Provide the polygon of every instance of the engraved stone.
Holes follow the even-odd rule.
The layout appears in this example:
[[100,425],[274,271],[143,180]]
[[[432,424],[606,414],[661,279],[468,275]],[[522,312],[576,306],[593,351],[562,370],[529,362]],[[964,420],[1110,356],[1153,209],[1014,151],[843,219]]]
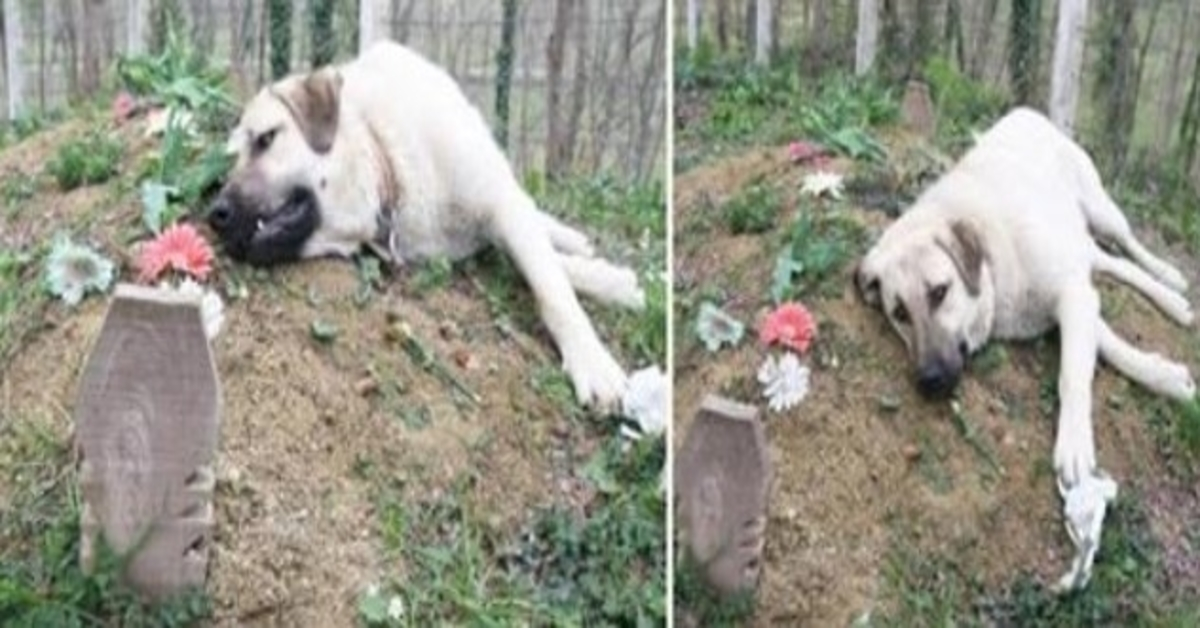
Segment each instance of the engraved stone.
[[99,336],[84,369],[75,412],[77,445],[81,455],[80,484],[83,505],[81,523],[81,565],[91,570],[97,557],[100,536],[117,555],[130,557],[122,575],[127,583],[150,598],[164,597],[204,583],[213,525],[213,465],[220,409],[219,386],[201,317],[200,298],[169,291],[123,284],[118,287]]
[[755,588],[760,574],[766,522],[766,512],[771,472],[764,428],[756,408],[714,396],[707,396],[688,433],[677,461],[675,478],[679,522],[685,534],[687,548],[694,560],[703,567],[705,578],[713,588],[724,594],[733,594]]

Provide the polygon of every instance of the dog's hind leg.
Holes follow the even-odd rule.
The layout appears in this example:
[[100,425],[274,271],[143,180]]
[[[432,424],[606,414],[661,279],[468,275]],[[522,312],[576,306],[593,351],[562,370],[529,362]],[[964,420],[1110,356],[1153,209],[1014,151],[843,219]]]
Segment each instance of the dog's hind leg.
[[562,222],[555,217],[539,209],[538,216],[550,238],[551,243],[555,250],[565,255],[589,258],[594,256],[594,249],[588,236]]
[[1101,357],[1118,371],[1153,392],[1175,399],[1186,401],[1192,399],[1196,392],[1195,384],[1186,366],[1170,360],[1156,353],[1146,352],[1131,345],[1118,335],[1101,319],[1098,325],[1098,348]]
[[499,198],[492,196],[486,202],[493,204],[487,213],[491,216],[489,234],[492,241],[506,252],[514,262],[536,298],[541,317],[562,356],[564,369],[570,377],[577,396],[581,403],[609,411],[618,404],[626,384],[626,374],[601,341],[580,303],[564,266],[560,263],[545,226],[543,216],[529,196],[513,182],[503,185]]
[[1187,288],[1187,281],[1178,269],[1149,252],[1135,237],[1125,216],[1103,187],[1100,177],[1091,160],[1080,148],[1076,156],[1080,161],[1079,179],[1081,186],[1081,204],[1089,226],[1093,234],[1116,245],[1138,264],[1160,279],[1174,290],[1184,292]]
[[1107,274],[1122,282],[1135,288],[1151,300],[1155,305],[1179,324],[1188,327],[1193,322],[1193,314],[1190,305],[1184,296],[1169,288],[1138,266],[1124,259],[1110,255],[1096,246],[1093,250],[1093,270]]
[[558,258],[566,271],[569,281],[576,291],[604,303],[616,305],[635,310],[641,310],[645,304],[645,293],[639,286],[637,274],[631,269],[615,265],[603,259],[595,257],[583,257],[559,254]]

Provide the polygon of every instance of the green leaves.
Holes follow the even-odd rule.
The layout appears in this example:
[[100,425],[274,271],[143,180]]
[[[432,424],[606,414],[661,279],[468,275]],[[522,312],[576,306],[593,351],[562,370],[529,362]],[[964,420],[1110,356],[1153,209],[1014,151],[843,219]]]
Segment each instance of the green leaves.
[[144,226],[152,233],[159,234],[164,226],[173,223],[179,216],[180,212],[178,206],[173,206],[170,202],[169,197],[178,194],[178,189],[172,186],[164,185],[156,181],[143,181],[141,188],[141,198],[143,209],[142,217]]

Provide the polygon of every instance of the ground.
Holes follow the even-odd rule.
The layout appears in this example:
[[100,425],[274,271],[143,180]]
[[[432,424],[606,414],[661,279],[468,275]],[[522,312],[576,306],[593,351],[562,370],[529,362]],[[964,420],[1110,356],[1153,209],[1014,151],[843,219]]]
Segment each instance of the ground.
[[[293,625],[350,626],[372,621],[365,602],[373,586],[402,598],[410,610],[406,622],[526,621],[535,616],[548,623],[620,620],[628,615],[663,616],[665,517],[658,482],[664,456],[661,438],[631,445],[618,435],[619,418],[596,415],[577,406],[552,343],[533,310],[531,295],[504,257],[492,251],[467,262],[409,267],[381,274],[372,260],[321,260],[257,271],[219,257],[213,280],[226,300],[226,325],[213,344],[223,406],[217,455],[216,530],[202,612],[215,625]],[[0,207],[0,278],[0,439],[0,530],[0,556],[16,566],[0,570],[0,619],[14,611],[22,621],[61,609],[71,617],[119,616],[129,609],[96,610],[54,597],[66,576],[49,568],[45,549],[56,530],[70,537],[77,516],[71,455],[72,411],[80,373],[106,313],[106,297],[91,297],[72,309],[42,291],[40,255],[56,233],[67,232],[119,259],[121,281],[133,281],[131,242],[143,237],[137,181],[158,141],[142,138],[140,120],[117,126],[93,110],[34,134],[0,152],[4,182],[29,182]],[[640,315],[585,305],[596,316],[602,337],[629,370],[665,361],[664,213],[660,187],[597,181],[550,186],[531,180],[551,210],[597,234],[601,251],[636,267],[650,291],[652,305]],[[99,128],[124,146],[116,179],[63,193],[42,167],[60,148]],[[595,556],[600,536],[622,534],[614,549],[621,571]],[[75,578],[73,539],[67,538],[56,555]],[[398,331],[405,324],[431,361],[403,344]],[[554,581],[579,572],[593,579],[584,584]],[[595,598],[619,600],[623,608],[600,610]],[[170,617],[188,623],[185,607]]]
[[[1099,464],[1117,479],[1122,494],[1106,525],[1094,580],[1087,594],[1057,598],[1044,589],[1064,573],[1074,550],[1064,530],[1052,469],[1057,343],[1053,336],[1030,343],[990,346],[971,362],[955,405],[921,400],[902,344],[881,315],[862,304],[852,289],[853,264],[891,220],[887,213],[908,190],[879,190],[874,184],[881,169],[899,180],[939,162],[937,148],[891,124],[872,131],[885,149],[886,160],[836,158],[823,167],[845,174],[850,182],[845,201],[804,198],[798,190],[813,166],[790,164],[785,137],[815,141],[802,122],[788,126],[786,118],[828,95],[809,93],[796,104],[768,103],[779,114],[764,113],[746,133],[725,134],[737,125],[712,113],[739,96],[737,86],[720,86],[678,96],[676,174],[674,181],[675,365],[674,447],[678,449],[704,395],[716,392],[762,408],[774,470],[762,580],[754,599],[714,604],[705,592],[676,594],[676,621],[703,626],[735,621],[749,625],[1103,625],[1188,624],[1200,613],[1200,542],[1193,525],[1200,513],[1194,461],[1197,409],[1153,398],[1104,366],[1096,377],[1094,417]],[[819,320],[818,338],[806,361],[812,368],[811,393],[796,409],[768,414],[753,376],[767,353],[753,332],[768,310],[776,258],[789,242],[796,258],[823,246],[829,269],[799,273],[795,294]],[[1178,328],[1133,290],[1104,282],[1104,313],[1117,330],[1136,344],[1200,367],[1200,332]],[[747,337],[736,347],[711,354],[698,340],[693,322],[702,301],[711,301],[747,325]],[[1166,247],[1151,229],[1144,229],[1145,242],[1179,263],[1193,282],[1190,300],[1196,304],[1197,262],[1183,246]],[[756,227],[742,219],[748,197],[763,205]],[[738,86],[771,80],[758,77],[730,80]]]

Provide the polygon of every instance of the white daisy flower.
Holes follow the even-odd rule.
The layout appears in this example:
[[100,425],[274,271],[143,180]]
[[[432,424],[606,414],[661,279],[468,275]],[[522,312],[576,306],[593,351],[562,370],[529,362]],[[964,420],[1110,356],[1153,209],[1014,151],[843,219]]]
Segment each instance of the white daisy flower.
[[392,596],[389,601],[387,608],[387,616],[392,620],[399,620],[405,615],[405,605],[403,599],[399,596]]
[[745,330],[743,324],[710,302],[705,302],[701,304],[696,324],[696,332],[709,352],[716,352],[724,345],[735,346],[740,342]]
[[842,199],[843,179],[842,175],[829,172],[820,171],[806,175],[802,183],[801,192],[816,197],[826,196],[833,199]]
[[70,305],[77,305],[88,290],[103,293],[110,287],[115,275],[115,264],[89,247],[74,243],[69,237],[60,236],[56,240],[46,260],[45,277],[47,288],[53,294],[61,298]]
[[622,401],[623,415],[637,422],[640,433],[623,426],[622,431],[626,436],[635,439],[645,435],[656,435],[664,433],[666,422],[668,386],[665,375],[656,365],[634,372],[630,377]]
[[787,352],[778,360],[773,356],[768,356],[757,372],[758,381],[763,385],[763,396],[767,399],[770,410],[774,412],[785,411],[795,406],[807,396],[809,389],[809,380],[810,372],[807,366],[802,365],[795,353]]
[[219,334],[224,322],[224,304],[219,295],[213,290],[205,288],[190,278],[185,278],[177,287],[173,287],[168,283],[159,284],[159,288],[172,289],[184,295],[201,297],[201,315],[206,336],[210,342]]

